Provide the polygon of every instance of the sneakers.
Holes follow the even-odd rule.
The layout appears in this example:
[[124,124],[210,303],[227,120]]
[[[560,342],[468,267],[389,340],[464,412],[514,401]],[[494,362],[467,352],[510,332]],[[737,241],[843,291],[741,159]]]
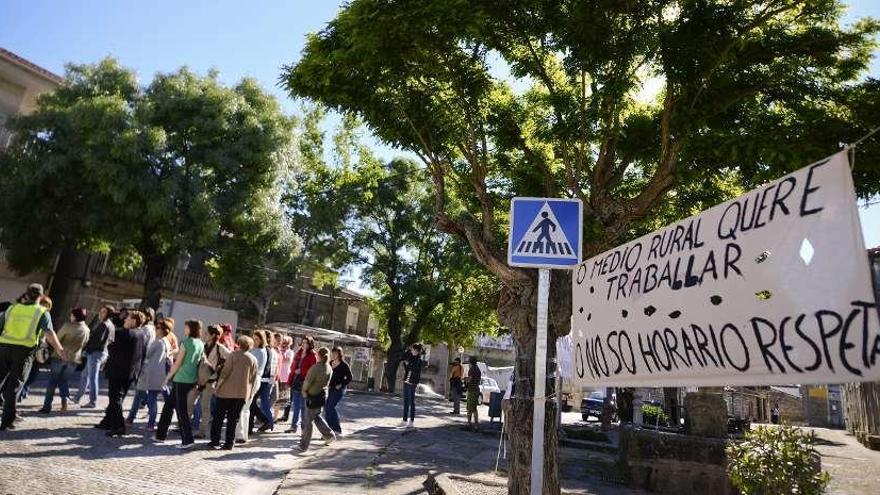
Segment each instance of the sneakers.
[[222,450],[233,450],[233,444],[224,444],[220,447],[221,449]]
[[194,447],[195,443],[190,443],[186,444],[181,444],[176,446],[175,448],[176,448],[179,450],[187,450],[193,447]]
[[323,439],[326,446],[327,445],[328,446],[332,444],[336,439],[337,438],[333,435],[326,437]]
[[406,428],[412,429],[415,428],[414,422],[415,421],[411,420],[407,423]]
[[150,432],[155,432],[156,428],[156,427],[152,425],[148,425],[145,427],[145,431]]
[[407,420],[402,420],[399,424],[400,427],[407,427],[409,423]]
[[207,447],[215,450],[219,450],[220,448],[220,443],[210,442],[206,444]]
[[308,451],[308,448],[301,445],[297,443],[293,446],[292,450],[296,451],[294,452],[304,453]]
[[151,436],[151,441],[156,444],[165,444],[166,440],[164,439],[159,439],[158,437],[154,436],[152,438]]
[[298,429],[297,427],[292,427],[285,430],[284,433],[297,433]]
[[235,444],[237,444],[241,445],[247,443],[247,440],[243,439],[236,439],[235,442]]
[[95,402],[88,402],[88,403],[81,406],[80,407],[84,409],[89,409],[97,407]]
[[40,409],[36,412],[38,413],[36,414],[47,415],[51,413],[51,410],[45,407]]
[[0,431],[13,430],[17,429],[16,428],[16,426],[12,423],[9,424],[0,426]]

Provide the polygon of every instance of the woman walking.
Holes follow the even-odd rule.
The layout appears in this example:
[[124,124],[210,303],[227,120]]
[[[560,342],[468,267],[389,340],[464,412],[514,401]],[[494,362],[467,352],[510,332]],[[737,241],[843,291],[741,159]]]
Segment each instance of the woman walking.
[[182,441],[178,448],[187,449],[193,446],[194,442],[191,426],[191,418],[187,404],[187,396],[195,386],[198,378],[198,366],[204,357],[204,345],[200,338],[202,327],[201,322],[196,320],[185,321],[185,333],[186,337],[180,345],[173,364],[166,377],[166,383],[171,382],[173,388],[165,401],[156,432],[155,440],[160,443],[165,441],[167,437],[167,432],[171,422],[172,415],[176,413]]
[[295,433],[300,423],[301,416],[305,415],[305,403],[302,391],[302,387],[305,377],[310,369],[317,361],[317,355],[314,349],[314,339],[310,336],[306,336],[301,338],[299,350],[295,353],[289,381],[291,386],[291,406],[292,412],[291,427],[285,432],[290,433]]
[[326,402],[327,390],[332,373],[332,369],[328,363],[329,359],[329,351],[325,346],[317,350],[318,362],[310,368],[303,383],[302,392],[305,398],[306,410],[302,425],[302,434],[298,446],[299,450],[303,452],[307,451],[311,441],[313,430],[313,424],[317,426],[325,441],[328,445],[337,438],[321,415],[321,410]]
[[[290,401],[290,386],[289,382],[294,353],[291,349],[292,340],[290,336],[281,336],[281,344],[279,350],[279,366],[278,397],[276,403],[276,421],[285,422],[289,419]],[[277,410],[281,408],[284,410],[284,415],[278,419]]]
[[[466,405],[468,425],[475,431],[479,431],[478,412],[478,407],[480,400],[480,386],[482,377],[481,372],[477,364],[477,357],[472,355],[469,359],[469,366],[467,384],[467,392]],[[473,416],[473,423],[470,422]]]
[[217,379],[217,374],[224,364],[225,360],[230,355],[230,350],[220,343],[221,329],[214,325],[209,325],[205,343],[205,358],[199,367],[198,388],[200,409],[195,412],[199,415],[198,425],[199,423],[197,438],[207,438],[211,432],[212,412],[212,405],[214,401],[215,383]]
[[[216,399],[216,412],[211,424],[211,431],[209,447],[232,450],[237,426],[241,413],[247,399],[252,396],[252,392],[257,383],[257,363],[255,358],[248,352],[253,344],[253,340],[246,336],[240,336],[237,340],[238,350],[230,354],[227,358],[219,373],[214,394]],[[224,420],[226,424],[225,443],[220,447],[220,435]]]
[[401,426],[413,427],[415,414],[415,394],[416,388],[419,383],[423,363],[421,358],[422,346],[419,344],[413,344],[410,348],[410,354],[404,364],[404,406],[403,419]]
[[[265,362],[262,368],[259,391],[251,406],[251,414],[249,428],[249,434],[253,433],[253,428],[256,420],[259,420],[262,424],[259,429],[260,432],[269,432],[274,431],[274,420],[272,413],[271,395],[277,373],[277,365],[278,367],[277,354],[272,351],[272,334],[265,331],[259,331],[258,338],[263,340],[257,342],[259,346],[262,342],[262,351],[265,356]],[[258,361],[261,359],[257,357]]]
[[81,358],[81,351],[89,336],[89,329],[85,322],[87,311],[82,308],[76,308],[71,311],[68,322],[64,324],[57,334],[57,338],[66,352],[66,360],[54,352],[49,362],[50,368],[50,376],[45,395],[43,407],[38,412],[44,414],[50,414],[56,386],[58,388],[61,399],[61,412],[67,412],[69,393],[68,380],[77,363]]
[[110,399],[104,417],[97,427],[107,429],[107,436],[122,436],[126,433],[123,414],[122,403],[132,383],[137,380],[145,350],[145,341],[141,339],[136,331],[145,321],[143,313],[136,311],[129,311],[121,327],[116,329],[112,344],[108,347],[109,353],[106,369],[109,389],[108,394]]
[[344,358],[343,350],[337,346],[332,349],[330,365],[332,369],[331,379],[330,380],[327,401],[325,405],[325,414],[327,423],[337,436],[341,436],[342,432],[337,407],[344,396],[347,386],[352,381],[351,370]]
[[[241,443],[246,443],[249,439],[250,433],[252,433],[254,420],[253,416],[255,412],[257,398],[259,391],[259,383],[251,392],[251,396],[247,398],[241,416],[236,434],[236,442]],[[262,377],[266,364],[265,338],[263,330],[255,330],[252,337],[254,342],[253,347],[248,351],[255,359],[257,363],[257,372],[258,380]]]
[[116,311],[114,307],[108,305],[101,308],[98,313],[98,322],[90,332],[89,337],[84,349],[85,366],[81,374],[80,384],[77,394],[72,401],[78,405],[87,390],[89,395],[89,402],[81,407],[86,408],[95,408],[99,389],[99,374],[101,367],[108,356],[108,346],[116,329],[111,319]]
[[166,318],[155,325],[155,333],[156,337],[148,346],[137,384],[137,394],[133,403],[127,419],[127,424],[133,424],[140,407],[145,403],[148,410],[148,421],[146,430],[151,432],[155,431],[157,412],[157,403],[158,397],[165,389],[169,360],[168,356],[170,347],[166,336],[174,330],[168,325],[174,321]]

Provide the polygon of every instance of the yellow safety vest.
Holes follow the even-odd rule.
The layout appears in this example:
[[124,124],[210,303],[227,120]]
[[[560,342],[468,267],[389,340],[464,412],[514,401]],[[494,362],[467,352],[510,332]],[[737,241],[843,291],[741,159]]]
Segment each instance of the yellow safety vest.
[[7,309],[5,316],[5,320],[0,338],[0,344],[8,344],[29,347],[36,347],[39,342],[39,335],[38,328],[40,321],[46,310],[43,306],[36,304],[28,305],[17,303]]

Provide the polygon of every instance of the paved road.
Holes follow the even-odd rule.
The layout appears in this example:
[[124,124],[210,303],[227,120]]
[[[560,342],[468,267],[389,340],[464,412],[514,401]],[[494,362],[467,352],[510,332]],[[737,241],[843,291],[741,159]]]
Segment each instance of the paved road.
[[[305,456],[290,449],[299,437],[292,434],[266,434],[232,451],[215,451],[200,447],[187,451],[175,450],[176,439],[172,433],[170,445],[154,445],[142,428],[147,411],[143,411],[130,435],[121,439],[108,439],[102,430],[93,428],[100,418],[107,398],[99,399],[99,409],[80,409],[73,406],[69,412],[42,416],[36,415],[44,392],[40,387],[23,404],[25,419],[15,431],[0,434],[0,494],[88,494],[246,494],[300,494],[307,485],[310,491],[330,489],[332,493],[410,494],[423,492],[421,485],[429,469],[450,473],[466,493],[504,493],[505,477],[492,474],[499,437],[464,431],[465,416],[450,417],[448,402],[419,399],[416,430],[402,430],[398,424],[402,406],[400,398],[387,395],[351,393],[344,399],[341,408],[346,436],[328,448],[318,440]],[[567,493],[633,493],[625,490],[584,479],[572,479],[565,482]],[[579,473],[585,461],[570,459]],[[485,406],[480,414],[485,419]]]
[[863,446],[844,430],[839,430],[820,428],[812,428],[818,436],[817,449],[822,456],[822,468],[831,474],[831,482],[829,488],[830,494],[847,495],[871,495],[880,493],[880,452],[868,449]]
[[[232,451],[215,451],[203,447],[205,440],[192,450],[180,451],[174,448],[178,438],[171,432],[168,445],[154,445],[143,428],[146,412],[144,408],[131,434],[121,439],[110,439],[93,427],[101,418],[108,399],[100,396],[97,409],[81,409],[74,406],[66,413],[55,412],[48,416],[37,415],[36,411],[42,403],[43,391],[39,386],[20,409],[26,418],[15,431],[0,433],[0,494],[82,494],[95,495],[124,493],[128,495],[153,494],[271,494],[301,458],[290,449],[299,437],[292,434],[275,433],[259,436],[253,441]],[[351,394],[343,400],[340,411],[344,419],[349,418],[343,428],[350,433],[377,425],[392,425],[400,421],[397,415],[402,409],[398,398],[361,394]],[[433,412],[439,414],[446,406],[435,403]],[[131,402],[126,400],[126,412]],[[424,406],[425,413],[432,407]]]

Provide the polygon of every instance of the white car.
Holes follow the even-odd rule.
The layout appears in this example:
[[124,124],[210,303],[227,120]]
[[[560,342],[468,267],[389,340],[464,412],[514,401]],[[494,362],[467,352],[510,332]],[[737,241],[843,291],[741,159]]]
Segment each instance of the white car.
[[433,391],[428,385],[424,384],[418,384],[415,391],[416,396],[429,398],[436,399],[444,399],[444,396]]
[[480,391],[481,398],[483,404],[489,404],[492,391],[493,392],[502,392],[495,379],[486,377],[481,378]]

